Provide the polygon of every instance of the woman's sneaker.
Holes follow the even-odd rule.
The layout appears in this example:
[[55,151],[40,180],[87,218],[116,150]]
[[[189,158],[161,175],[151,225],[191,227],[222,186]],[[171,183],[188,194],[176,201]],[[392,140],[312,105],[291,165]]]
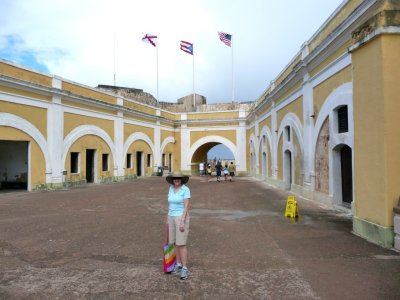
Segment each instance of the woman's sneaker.
[[182,265],[175,264],[175,266],[171,273],[174,274],[180,273],[182,269]]
[[185,267],[186,268],[182,268],[180,272],[180,279],[183,280],[187,280],[189,275],[189,270]]

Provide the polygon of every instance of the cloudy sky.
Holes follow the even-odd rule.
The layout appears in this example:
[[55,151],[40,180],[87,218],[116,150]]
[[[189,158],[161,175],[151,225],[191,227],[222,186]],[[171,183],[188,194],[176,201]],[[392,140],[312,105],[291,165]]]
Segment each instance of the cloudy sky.
[[141,41],[144,32],[158,35],[159,100],[170,102],[193,92],[193,57],[179,49],[180,40],[185,40],[194,43],[195,92],[206,97],[208,103],[230,102],[232,97],[232,49],[219,40],[217,32],[222,31],[232,34],[235,101],[255,101],[300,49],[301,45],[311,37],[340,4],[343,0],[171,0],[0,0],[0,57],[46,73],[54,74],[79,83],[93,87],[99,84],[114,85],[114,68],[117,86],[138,88],[157,96],[157,49]]

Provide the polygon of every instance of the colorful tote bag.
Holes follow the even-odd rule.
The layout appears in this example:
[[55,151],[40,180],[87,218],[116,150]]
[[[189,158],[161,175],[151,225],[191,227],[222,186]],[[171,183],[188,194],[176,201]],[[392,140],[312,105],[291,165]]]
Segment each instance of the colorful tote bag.
[[169,273],[172,272],[175,266],[176,261],[176,257],[174,245],[169,243],[169,229],[167,224],[167,238],[166,242],[163,247],[164,260],[163,267],[165,273]]

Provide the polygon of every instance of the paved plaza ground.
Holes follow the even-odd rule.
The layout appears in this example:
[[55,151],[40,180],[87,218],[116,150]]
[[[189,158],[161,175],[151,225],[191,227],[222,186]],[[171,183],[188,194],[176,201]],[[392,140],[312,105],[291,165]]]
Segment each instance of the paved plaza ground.
[[300,217],[296,223],[284,217],[285,204],[288,193],[271,187],[263,182],[248,178],[241,178],[234,182],[217,182],[205,177],[192,177],[188,184],[192,193],[190,209],[191,225],[188,245],[190,276],[189,281],[181,281],[176,275],[167,275],[162,272],[162,245],[165,239],[167,202],[166,197],[168,185],[163,177],[150,177],[126,183],[106,184],[53,192],[21,192],[0,194],[0,299],[400,299],[400,256],[398,252],[385,249],[370,243],[353,234],[350,216],[323,207],[311,201],[299,198]]

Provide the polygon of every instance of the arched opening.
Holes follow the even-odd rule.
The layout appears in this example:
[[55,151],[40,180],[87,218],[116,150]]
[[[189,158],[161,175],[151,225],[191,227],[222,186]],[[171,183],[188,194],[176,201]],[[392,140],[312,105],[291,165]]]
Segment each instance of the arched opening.
[[283,164],[284,164],[283,168],[284,174],[285,188],[289,190],[291,189],[292,181],[292,156],[291,151],[287,150],[284,153],[284,159]]
[[267,154],[264,152],[263,151],[262,158],[262,175],[263,177],[267,177],[268,173],[267,175]]
[[332,157],[333,159],[332,163],[333,169],[333,197],[336,204],[342,205],[350,207],[353,200],[353,192],[352,157],[352,149],[347,145],[339,145],[333,149]]
[[343,203],[347,204],[351,204],[353,200],[353,191],[352,168],[352,151],[350,147],[346,145],[345,144],[340,151],[341,163],[341,172],[342,194],[342,199]]
[[212,172],[214,171],[217,161],[221,161],[222,165],[228,164],[232,161],[234,161],[234,155],[230,149],[224,145],[220,143],[214,142],[209,142],[200,146],[194,153],[192,157],[191,166],[191,173],[195,175],[201,174],[201,171],[205,171],[210,164]]
[[0,190],[28,190],[28,171],[29,154],[28,156],[29,148],[29,142],[25,141],[18,141],[0,140]]

